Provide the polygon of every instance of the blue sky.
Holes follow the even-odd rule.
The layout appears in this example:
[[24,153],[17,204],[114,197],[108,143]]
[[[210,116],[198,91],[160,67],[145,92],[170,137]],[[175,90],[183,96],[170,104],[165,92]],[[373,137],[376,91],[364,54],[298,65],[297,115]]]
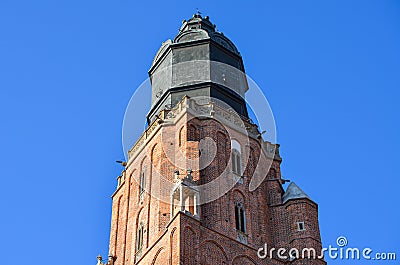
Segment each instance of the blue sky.
[[[400,51],[400,2],[394,0],[258,1],[101,1],[34,1],[2,0],[0,4],[0,113],[1,120],[0,159],[2,192],[0,201],[2,216],[0,220],[1,234],[2,263],[20,265],[28,263],[53,264],[95,264],[97,253],[107,255],[111,209],[110,196],[114,190],[121,167],[113,161],[123,158],[121,134],[124,111],[134,90],[146,77],[151,61],[161,42],[176,35],[182,20],[190,18],[198,6],[237,46],[242,54],[247,72],[265,92],[276,119],[278,140],[281,147],[283,177],[296,182],[319,204],[321,233],[324,246],[335,245],[337,236],[346,236],[351,247],[370,247],[376,251],[400,253],[399,205],[398,188],[400,184],[399,141]],[[361,261],[332,261],[328,264],[395,264],[395,262]]]

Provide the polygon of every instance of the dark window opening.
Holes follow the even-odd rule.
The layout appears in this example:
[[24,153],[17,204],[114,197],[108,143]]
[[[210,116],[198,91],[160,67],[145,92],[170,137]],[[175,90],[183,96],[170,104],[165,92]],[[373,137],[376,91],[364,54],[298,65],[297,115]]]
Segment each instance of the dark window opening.
[[298,224],[298,231],[304,231],[305,229],[304,222],[300,222],[296,223]]
[[140,176],[139,187],[139,195],[141,201],[143,199],[143,195],[145,190],[146,182],[146,168],[143,168]]
[[235,207],[235,221],[236,229],[244,233],[245,233],[246,228],[245,227],[245,212],[242,205],[241,204],[237,204]]

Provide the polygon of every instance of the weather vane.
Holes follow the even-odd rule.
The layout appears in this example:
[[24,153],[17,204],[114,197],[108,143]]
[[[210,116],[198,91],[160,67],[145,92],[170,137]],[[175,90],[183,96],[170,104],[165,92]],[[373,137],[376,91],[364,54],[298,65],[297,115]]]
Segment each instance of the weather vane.
[[201,15],[201,11],[200,13],[199,8],[196,8],[196,13],[197,15]]

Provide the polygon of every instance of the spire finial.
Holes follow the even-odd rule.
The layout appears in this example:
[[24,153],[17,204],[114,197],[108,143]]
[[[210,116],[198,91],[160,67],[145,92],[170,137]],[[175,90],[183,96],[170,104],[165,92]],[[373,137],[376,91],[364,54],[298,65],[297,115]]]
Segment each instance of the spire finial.
[[196,13],[192,16],[195,18],[202,18],[201,14],[203,14],[198,10],[200,9],[196,8]]
[[103,264],[102,261],[102,256],[99,254],[97,257],[97,264],[95,265],[102,265]]

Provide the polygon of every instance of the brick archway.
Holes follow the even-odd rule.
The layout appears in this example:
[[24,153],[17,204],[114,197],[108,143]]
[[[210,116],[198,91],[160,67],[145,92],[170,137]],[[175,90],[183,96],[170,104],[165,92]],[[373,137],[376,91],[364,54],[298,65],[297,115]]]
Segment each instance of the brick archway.
[[227,264],[227,257],[225,252],[223,248],[215,242],[213,241],[205,241],[201,244],[200,249],[201,256],[200,259],[200,264],[203,265],[210,265],[219,264],[223,265]]
[[244,255],[242,256],[238,256],[233,259],[232,264],[233,265],[254,265],[258,264],[249,257]]

